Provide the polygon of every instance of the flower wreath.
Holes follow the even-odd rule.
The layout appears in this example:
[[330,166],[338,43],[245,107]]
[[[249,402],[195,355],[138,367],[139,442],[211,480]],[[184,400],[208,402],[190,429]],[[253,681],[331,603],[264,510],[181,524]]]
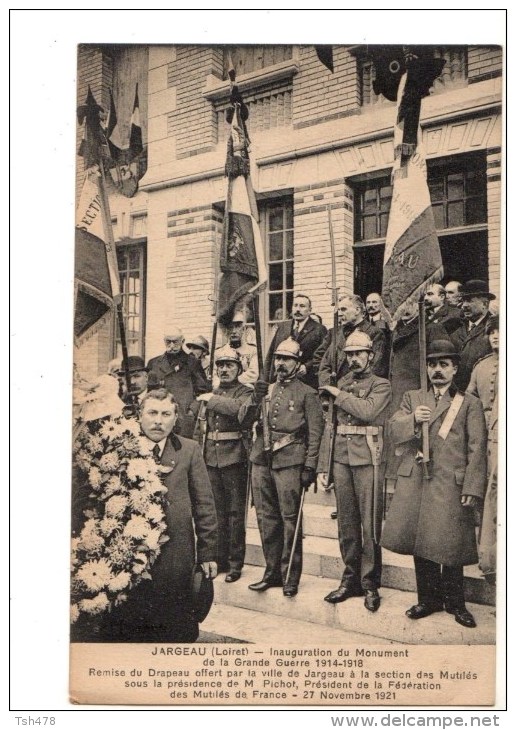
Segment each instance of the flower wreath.
[[117,416],[86,423],[78,435],[74,445],[75,463],[82,472],[91,491],[89,509],[84,510],[85,521],[79,534],[72,538],[71,622],[75,623],[82,614],[99,615],[126,601],[128,592],[143,580],[151,578],[149,570],[160,553],[161,547],[169,538],[165,533],[167,527],[164,508],[166,489],[161,480],[160,475],[171,471],[170,467],[162,467],[156,463],[150,442],[142,436],[139,424],[134,418]]

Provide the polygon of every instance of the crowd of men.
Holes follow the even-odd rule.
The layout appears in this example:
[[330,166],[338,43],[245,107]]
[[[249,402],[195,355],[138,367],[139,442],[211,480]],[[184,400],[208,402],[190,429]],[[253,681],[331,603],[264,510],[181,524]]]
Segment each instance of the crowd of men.
[[[305,293],[294,296],[291,318],[278,324],[260,373],[256,346],[246,341],[245,313],[236,311],[224,345],[215,351],[210,369],[210,345],[203,335],[185,339],[178,328],[164,335],[165,353],[146,362],[134,355],[128,358],[129,392],[125,373],[118,371],[122,400],[151,407],[154,393],[162,400],[171,393],[175,414],[173,426],[183,445],[193,439],[199,442],[218,526],[216,545],[205,557],[231,583],[240,579],[244,565],[247,511],[253,500],[266,564],[262,579],[248,588],[259,593],[278,586],[289,599],[297,594],[302,573],[302,513],[305,493],[312,485],[335,490],[338,536],[343,565],[342,582],[323,599],[332,605],[361,595],[366,609],[376,613],[381,603],[382,548],[414,556],[418,601],[405,615],[417,620],[438,611],[449,611],[460,625],[471,628],[477,625],[464,600],[463,566],[478,563],[489,581],[496,576],[496,474],[498,363],[498,318],[489,311],[494,297],[484,280],[429,285],[425,294],[427,383],[420,384],[418,306],[408,305],[395,323],[377,293],[370,293],[364,301],[353,293],[339,297],[337,331],[327,330],[313,313],[311,299]],[[383,526],[385,485],[391,483],[393,495]],[[429,457],[425,457],[425,438],[429,446]]]

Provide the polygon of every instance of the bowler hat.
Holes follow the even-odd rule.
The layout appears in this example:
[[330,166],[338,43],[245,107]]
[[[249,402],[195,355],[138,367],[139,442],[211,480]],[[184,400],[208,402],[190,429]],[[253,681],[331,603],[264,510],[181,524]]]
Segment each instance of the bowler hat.
[[[139,356],[129,356],[127,359],[127,369],[129,373],[132,373],[142,371],[148,372],[148,368],[146,367],[143,359]],[[118,371],[118,373],[124,373],[125,371],[123,360],[121,367]]]
[[205,576],[205,573],[200,565],[195,565],[192,573],[191,584],[191,599],[192,613],[196,621],[200,623],[207,617],[214,599],[214,594],[213,581]]
[[474,297],[485,297],[491,300],[496,299],[496,296],[490,292],[486,281],[474,279],[468,281],[463,285],[460,293],[463,299]]
[[451,341],[446,339],[437,339],[430,342],[427,349],[426,359],[445,358],[451,358],[455,360],[461,359],[457,350]]

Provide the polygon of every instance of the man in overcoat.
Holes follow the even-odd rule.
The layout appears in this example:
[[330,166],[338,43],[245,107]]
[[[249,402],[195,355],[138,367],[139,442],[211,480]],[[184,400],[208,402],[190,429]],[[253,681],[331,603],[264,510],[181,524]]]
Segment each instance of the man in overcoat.
[[[295,376],[299,363],[299,344],[290,338],[278,345],[274,358],[276,382],[269,386],[263,381],[257,381],[254,393],[242,408],[239,416],[242,421],[257,413],[263,399],[267,395],[269,406],[262,409],[262,421],[250,454],[252,490],[266,566],[263,579],[249,586],[251,590],[260,592],[276,586],[283,586],[284,595],[291,598],[297,594],[302,567],[302,534],[300,529],[296,542],[294,538],[303,489],[307,489],[315,481],[317,460],[323,428],[322,408],[317,392]],[[290,575],[288,569],[292,553]]]
[[271,383],[275,381],[276,375],[274,364],[274,354],[279,344],[290,337],[299,342],[299,363],[296,376],[303,382],[313,388],[318,388],[317,369],[312,361],[315,352],[323,340],[327,332],[326,327],[311,317],[311,301],[309,297],[303,294],[297,294],[294,298],[292,308],[291,319],[281,323],[275,333],[268,351],[264,368],[267,380]]
[[[405,614],[412,619],[420,619],[444,609],[455,616],[455,620],[464,627],[473,628],[477,624],[465,604],[463,582],[463,566],[478,562],[475,527],[475,514],[484,496],[486,484],[486,431],[481,402],[476,397],[458,391],[453,382],[459,359],[458,352],[449,340],[435,340],[428,345],[427,360],[428,388],[409,391],[403,397],[400,408],[390,421],[391,436],[400,451],[401,459],[398,469],[396,488],[383,530],[382,546],[395,552],[414,555],[418,600]],[[421,462],[423,423],[429,426],[430,461],[427,475]]]
[[173,328],[164,338],[166,349],[165,353],[149,360],[147,367],[149,374],[160,386],[164,387],[173,394],[177,402],[179,412],[176,430],[187,438],[192,438],[199,404],[195,399],[199,394],[210,391],[210,387],[201,364],[193,354],[184,352],[184,338],[182,333],[178,328]]
[[454,331],[451,339],[460,352],[460,364],[455,380],[458,387],[465,390],[469,384],[473,368],[479,360],[490,353],[490,347],[485,331],[486,324],[490,316],[489,307],[490,303],[496,298],[494,294],[490,292],[487,282],[480,280],[470,280],[463,285],[461,293],[463,298],[462,311],[464,318],[463,325]]
[[[177,418],[177,405],[173,396],[162,388],[149,392],[142,402],[139,415],[142,438],[147,439],[156,459],[162,468],[162,480],[167,490],[165,498],[166,534],[168,540],[162,544],[160,553],[151,569],[151,580],[143,580],[128,592],[127,600],[107,612],[95,626],[95,631],[86,636],[72,635],[72,641],[119,642],[193,642],[198,638],[199,630],[191,588],[194,565],[199,564],[208,580],[217,575],[217,552],[218,540],[216,511],[212,490],[199,446],[196,442],[174,434],[172,430]],[[87,504],[88,493],[74,499],[75,513],[73,521],[77,527],[81,521],[81,507]]]

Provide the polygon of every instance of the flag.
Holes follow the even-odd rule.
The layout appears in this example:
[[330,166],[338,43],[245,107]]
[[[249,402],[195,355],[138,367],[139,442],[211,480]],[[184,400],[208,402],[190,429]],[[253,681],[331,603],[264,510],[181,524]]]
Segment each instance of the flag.
[[[110,89],[110,108],[106,128],[106,137],[111,159],[115,165],[119,164],[121,160],[123,151],[119,143],[118,134],[118,120],[112,91]],[[117,133],[115,136],[115,129]]]
[[233,108],[231,118],[231,132],[229,137],[226,164],[226,174],[228,178],[228,188],[223,230],[223,238],[220,256],[220,275],[218,294],[218,322],[226,328],[231,322],[236,306],[242,307],[247,298],[267,281],[267,273],[262,242],[258,222],[258,212],[250,175],[249,152],[249,139],[245,125],[247,111],[235,85],[231,93]]
[[100,159],[108,153],[104,130],[102,128],[100,115],[103,109],[96,101],[89,86],[87,96],[84,104],[78,107],[77,113],[79,125],[83,125],[83,135],[78,152],[79,156],[83,157],[85,170],[99,163]]
[[333,56],[333,47],[330,45],[317,45],[314,47],[318,58],[324,65],[329,71],[334,72]]
[[[430,85],[442,70],[442,61],[432,62],[437,59],[419,58],[412,51],[405,49],[405,70],[400,79],[397,94],[397,118],[394,133],[394,162],[392,175],[393,191],[385,245],[382,299],[394,319],[398,319],[404,306],[408,303],[416,303],[429,284],[440,279],[443,273],[441,253],[435,226],[428,185],[426,164],[419,121],[421,98],[428,93]],[[398,74],[398,68],[392,67]]]
[[138,89],[138,84],[136,84],[135,96],[132,114],[130,124],[129,155],[129,160],[132,160],[142,153],[143,149],[142,132],[140,117]]
[[105,316],[114,306],[114,297],[120,296],[120,288],[116,255],[105,229],[105,217],[102,207],[102,198],[99,186],[99,173],[91,169],[85,180],[76,213],[75,250],[75,284],[76,294],[74,328],[74,333],[79,342],[94,332],[105,321]]

